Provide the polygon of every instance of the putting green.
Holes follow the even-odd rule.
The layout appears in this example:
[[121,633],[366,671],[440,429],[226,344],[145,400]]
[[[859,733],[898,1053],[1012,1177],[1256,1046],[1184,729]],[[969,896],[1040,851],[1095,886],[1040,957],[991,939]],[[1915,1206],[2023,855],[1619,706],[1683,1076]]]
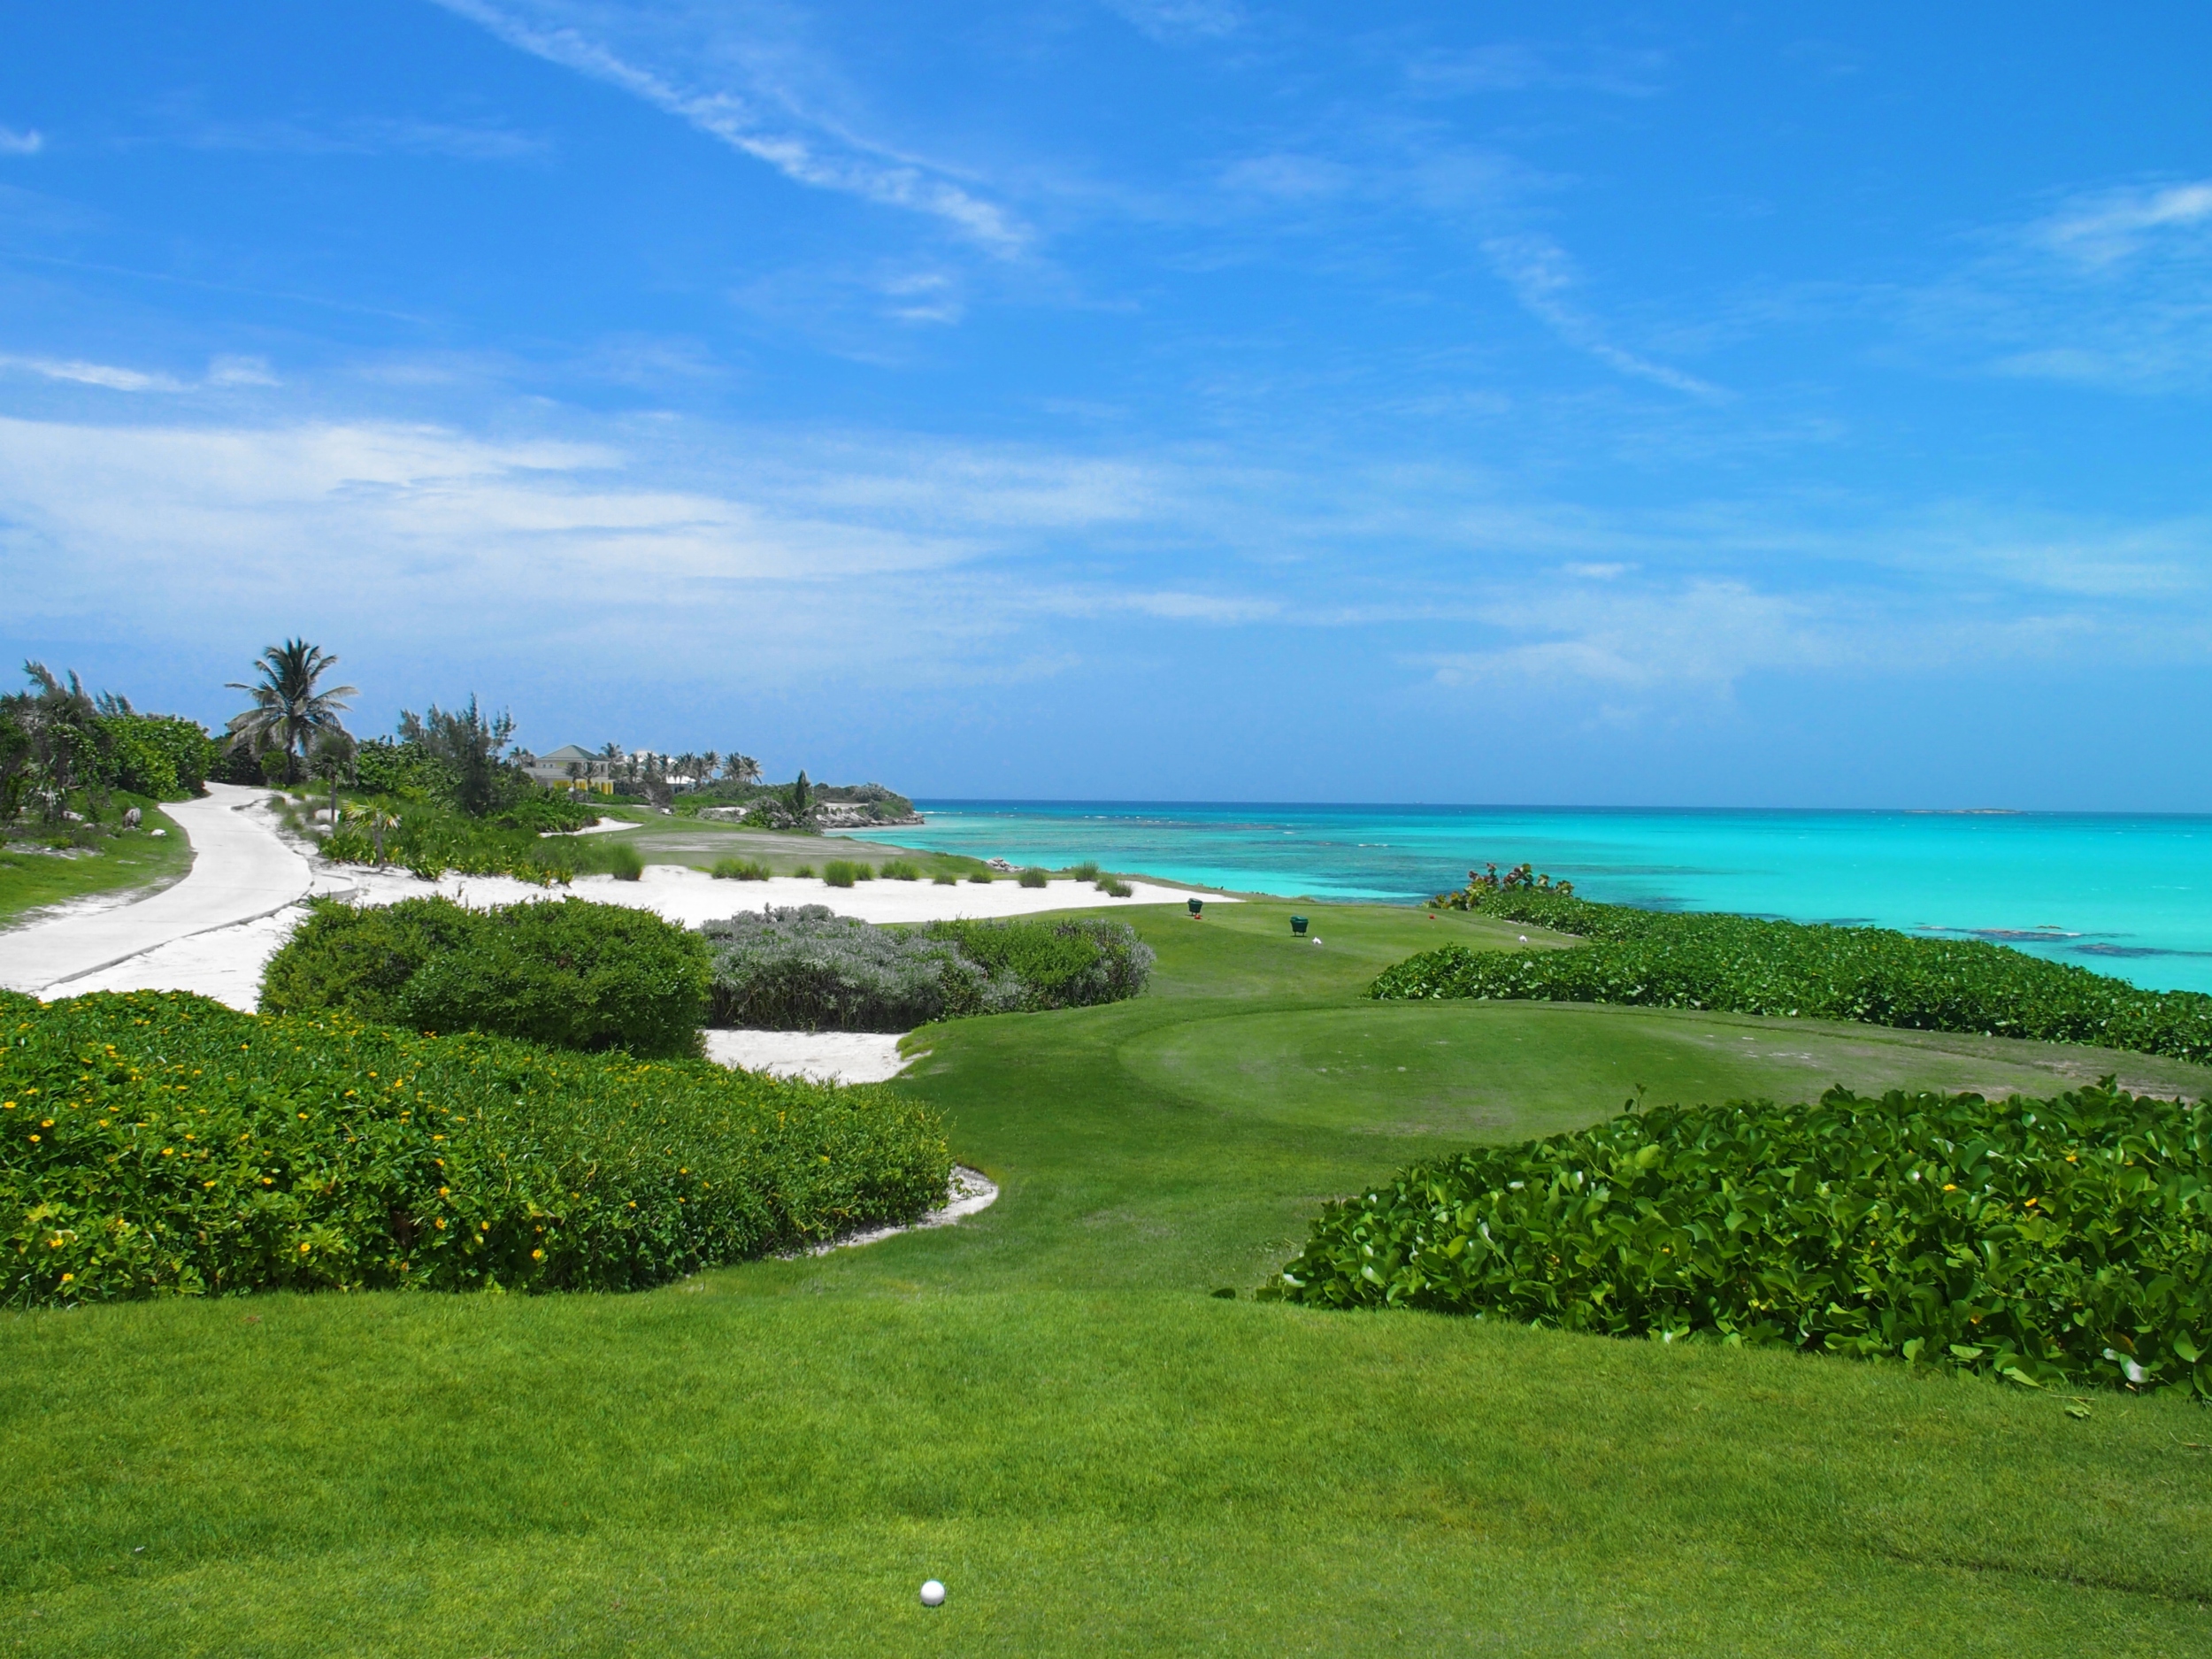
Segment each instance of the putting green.
[[1640,1093],[1645,1104],[1696,1103],[1731,1098],[1809,1099],[1840,1081],[1864,1094],[1895,1087],[2047,1094],[2116,1072],[2138,1091],[2200,1095],[2212,1085],[2212,1071],[2112,1051],[1756,1017],[1573,1004],[1503,1002],[1362,1005],[1202,1018],[1148,1031],[1119,1046],[1120,1062],[1144,1082],[1240,1118],[1450,1141],[1513,1139],[1578,1126],[1609,1115]]

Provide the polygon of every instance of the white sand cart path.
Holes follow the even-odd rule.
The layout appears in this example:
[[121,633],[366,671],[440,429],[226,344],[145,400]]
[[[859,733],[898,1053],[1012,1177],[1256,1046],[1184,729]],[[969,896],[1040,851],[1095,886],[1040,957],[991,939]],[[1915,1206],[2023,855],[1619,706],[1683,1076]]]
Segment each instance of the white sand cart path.
[[0,986],[47,997],[71,995],[72,984],[145,952],[202,933],[230,927],[284,910],[309,894],[315,877],[309,859],[282,839],[265,805],[268,790],[211,783],[207,797],[164,806],[189,839],[195,856],[188,873],[174,885],[140,901],[83,914],[66,915],[0,933]]

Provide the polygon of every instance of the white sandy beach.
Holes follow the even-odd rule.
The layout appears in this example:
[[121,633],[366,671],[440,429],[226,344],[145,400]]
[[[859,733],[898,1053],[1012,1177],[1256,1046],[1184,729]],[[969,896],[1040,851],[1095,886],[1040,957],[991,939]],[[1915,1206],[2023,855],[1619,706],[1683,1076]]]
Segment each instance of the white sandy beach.
[[[196,859],[184,879],[150,897],[94,912],[72,912],[0,934],[0,984],[48,999],[102,990],[184,990],[253,1011],[263,968],[296,926],[307,897],[326,895],[377,905],[436,893],[479,908],[567,895],[649,910],[687,927],[745,910],[814,903],[876,924],[1006,918],[1078,908],[1109,911],[1147,904],[1182,904],[1194,890],[1135,880],[1130,899],[1112,899],[1088,883],[1062,880],[1027,889],[1008,877],[986,885],[875,880],[838,889],[818,879],[783,877],[756,882],[721,881],[686,866],[649,865],[635,883],[604,875],[579,877],[572,887],[546,888],[509,878],[450,876],[432,884],[399,871],[324,864],[280,833],[263,790],[211,784],[209,797],[165,808],[192,840]],[[885,1080],[902,1068],[895,1035],[716,1031],[709,1033],[710,1054],[726,1064],[848,1082]],[[1205,893],[1211,905],[1237,902]]]

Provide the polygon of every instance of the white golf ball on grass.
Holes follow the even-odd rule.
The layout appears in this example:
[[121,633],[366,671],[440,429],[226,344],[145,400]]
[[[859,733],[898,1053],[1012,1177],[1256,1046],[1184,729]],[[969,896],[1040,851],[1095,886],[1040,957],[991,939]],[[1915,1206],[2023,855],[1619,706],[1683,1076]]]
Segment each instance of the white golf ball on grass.
[[945,1600],[946,1591],[942,1583],[933,1578],[924,1582],[920,1587],[919,1597],[921,1603],[926,1607],[934,1608],[941,1605]]

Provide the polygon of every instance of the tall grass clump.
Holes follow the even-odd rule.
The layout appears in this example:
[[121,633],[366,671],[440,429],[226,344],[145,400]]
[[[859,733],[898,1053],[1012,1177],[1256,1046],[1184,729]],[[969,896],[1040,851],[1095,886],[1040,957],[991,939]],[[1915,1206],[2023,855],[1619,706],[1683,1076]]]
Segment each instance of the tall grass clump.
[[922,872],[918,867],[910,861],[895,859],[883,863],[879,872],[883,879],[907,881],[919,880]]
[[943,887],[956,887],[960,884],[960,879],[956,873],[941,871],[933,877],[933,885]]
[[2100,1045],[2200,1063],[2212,1062],[2212,995],[2151,991],[2076,966],[2052,963],[1985,941],[1918,939],[1890,930],[1758,920],[1733,916],[1654,912],[1525,888],[1477,894],[1471,909],[1579,935],[1590,942],[1571,949],[1499,953],[1447,945],[1386,969],[1370,987],[1377,999],[1509,998],[1694,1008],[1763,1015],[1840,1019],[1895,1027]]
[[644,865],[641,853],[635,845],[627,841],[611,840],[587,843],[579,850],[578,869],[606,873],[621,881],[634,882],[641,879]]
[[822,879],[829,887],[850,889],[860,878],[863,867],[852,862],[844,860],[832,860],[826,864],[822,872]]
[[319,899],[265,969],[259,998],[264,1010],[282,1015],[343,1012],[359,1020],[427,1031],[482,1030],[572,1049],[624,1048],[641,1056],[691,1056],[707,1009],[710,976],[706,949],[698,936],[646,910],[568,899],[473,910],[438,896],[374,908]]
[[171,1294],[385,1288],[620,1291],[644,1288],[701,1269],[824,1240],[856,1226],[908,1222],[942,1198],[950,1163],[941,1125],[931,1113],[885,1090],[780,1081],[704,1063],[560,1053],[489,1035],[419,1036],[347,1018],[249,1016],[188,994],[96,994],[47,1005],[0,992],[0,1305],[20,1308]]
[[1071,878],[1079,882],[1096,883],[1102,873],[1100,867],[1095,861],[1086,861],[1072,867],[1068,872]]
[[1147,980],[1154,955],[1125,925],[1088,918],[1005,923],[946,922],[915,930],[875,926],[815,905],[741,914],[702,929],[713,960],[712,1019],[718,1025],[752,1028],[901,1032],[937,1020],[998,1012],[1037,1010],[1119,1000],[1140,993]]
[[2128,1095],[2107,1085],[2046,1100],[1893,1093],[1873,1101],[1835,1088],[1812,1106],[1761,1101],[1624,1114],[1590,1130],[1416,1164],[1359,1196],[1327,1206],[1272,1294],[1317,1306],[1427,1308],[1595,1333],[1774,1345],[1990,1373],[2031,1386],[2093,1383],[2212,1389],[2212,1107]]
[[995,873],[986,867],[971,872],[966,879],[971,884],[989,885],[995,880]]
[[1047,872],[1041,868],[1033,866],[1024,868],[1017,878],[1018,885],[1023,888],[1033,889],[1043,889],[1048,886],[1049,879]]
[[772,872],[765,864],[758,861],[725,858],[716,862],[710,872],[712,879],[747,881],[765,880],[772,878]]

